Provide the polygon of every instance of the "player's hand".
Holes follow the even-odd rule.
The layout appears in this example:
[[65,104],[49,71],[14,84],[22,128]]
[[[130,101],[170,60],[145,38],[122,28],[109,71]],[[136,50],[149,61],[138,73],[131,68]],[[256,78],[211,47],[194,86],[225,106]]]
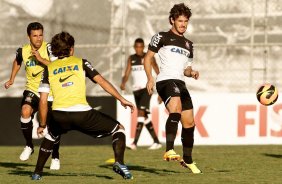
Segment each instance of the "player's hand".
[[122,106],[126,109],[128,108],[126,107],[130,107],[131,108],[131,112],[132,114],[135,108],[133,104],[134,103],[132,103],[129,101],[125,99],[124,99],[120,101]]
[[123,83],[121,83],[120,88],[121,90],[125,90],[125,84]]
[[42,127],[38,127],[37,130],[38,137],[41,137],[39,136],[43,134],[43,130],[46,129]]
[[32,50],[31,53],[39,62],[40,60],[41,62],[42,58],[38,51],[36,50]]
[[148,80],[147,84],[146,87],[147,85],[147,90],[150,96],[151,95],[153,94],[154,81],[155,80]]
[[194,70],[192,71],[191,72],[191,77],[195,79],[196,81],[199,77],[199,72]]
[[6,90],[7,89],[12,85],[13,85],[13,82],[14,81],[10,80],[6,82],[5,82],[4,86]]

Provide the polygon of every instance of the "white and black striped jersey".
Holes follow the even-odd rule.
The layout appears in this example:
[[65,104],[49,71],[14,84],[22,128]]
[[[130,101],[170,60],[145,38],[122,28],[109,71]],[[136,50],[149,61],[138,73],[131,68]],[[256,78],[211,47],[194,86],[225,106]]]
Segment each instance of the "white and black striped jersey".
[[141,89],[146,88],[147,79],[146,74],[144,68],[144,58],[145,54],[144,52],[142,56],[135,54],[128,56],[130,57],[131,65],[131,71],[133,82],[133,91],[136,91]]
[[151,41],[148,47],[148,49],[158,54],[160,59],[160,65],[159,63],[160,72],[158,76],[156,82],[161,81],[169,79],[176,79],[184,81],[184,70],[189,66],[191,66],[193,59],[193,42],[187,39],[183,36],[176,35],[171,30],[167,32],[160,32],[156,34],[152,37]]

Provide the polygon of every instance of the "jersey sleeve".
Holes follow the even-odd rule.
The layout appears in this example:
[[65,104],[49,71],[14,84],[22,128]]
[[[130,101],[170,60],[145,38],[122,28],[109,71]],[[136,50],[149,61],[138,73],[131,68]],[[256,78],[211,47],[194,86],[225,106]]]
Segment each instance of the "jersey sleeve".
[[85,59],[81,60],[83,61],[83,68],[85,72],[87,77],[92,81],[95,82],[93,79],[93,77],[96,77],[94,76],[99,75],[98,71],[96,71],[90,62]]
[[45,67],[43,73],[42,72],[42,77],[39,88],[38,89],[39,94],[40,92],[49,93],[50,91],[50,86],[48,73],[48,69],[49,68]]
[[164,39],[162,34],[160,33],[155,34],[152,38],[150,44],[149,42],[148,50],[150,50],[156,53],[157,53],[159,49],[163,46],[163,39]]
[[47,51],[50,61],[52,62],[58,59],[57,57],[52,54],[51,45],[50,43],[47,43]]
[[16,60],[18,65],[21,65],[23,61],[22,54],[22,48],[18,48],[16,52]]

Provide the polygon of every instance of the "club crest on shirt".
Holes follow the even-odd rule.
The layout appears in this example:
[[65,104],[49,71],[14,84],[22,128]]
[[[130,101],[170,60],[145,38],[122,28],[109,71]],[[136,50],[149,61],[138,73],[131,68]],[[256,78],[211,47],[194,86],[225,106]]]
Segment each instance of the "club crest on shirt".
[[175,94],[176,93],[180,93],[180,89],[179,88],[175,86],[174,89]]
[[188,41],[185,42],[185,47],[188,49],[190,49],[190,46]]
[[29,96],[28,95],[25,99],[25,101],[31,103],[32,102],[32,98]]

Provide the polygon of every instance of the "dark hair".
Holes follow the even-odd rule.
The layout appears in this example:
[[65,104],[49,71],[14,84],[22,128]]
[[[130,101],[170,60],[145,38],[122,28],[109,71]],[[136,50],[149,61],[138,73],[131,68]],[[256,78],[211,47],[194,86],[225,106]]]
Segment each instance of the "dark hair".
[[29,37],[30,35],[32,30],[42,30],[43,32],[44,29],[42,24],[38,22],[34,22],[30,23],[27,27],[27,33]]
[[67,57],[70,55],[70,51],[71,47],[73,47],[75,42],[74,37],[67,32],[66,32],[62,31],[64,32],[59,33],[54,36],[53,37],[51,41],[51,46],[52,54],[55,56],[60,58]]
[[191,10],[190,8],[183,3],[179,3],[181,4],[175,4],[171,10],[170,9],[169,21],[172,26],[171,17],[174,20],[178,18],[178,17],[182,15],[188,18],[188,21],[192,15]]
[[144,44],[144,40],[141,38],[137,38],[134,43],[134,44],[139,43],[140,43]]

